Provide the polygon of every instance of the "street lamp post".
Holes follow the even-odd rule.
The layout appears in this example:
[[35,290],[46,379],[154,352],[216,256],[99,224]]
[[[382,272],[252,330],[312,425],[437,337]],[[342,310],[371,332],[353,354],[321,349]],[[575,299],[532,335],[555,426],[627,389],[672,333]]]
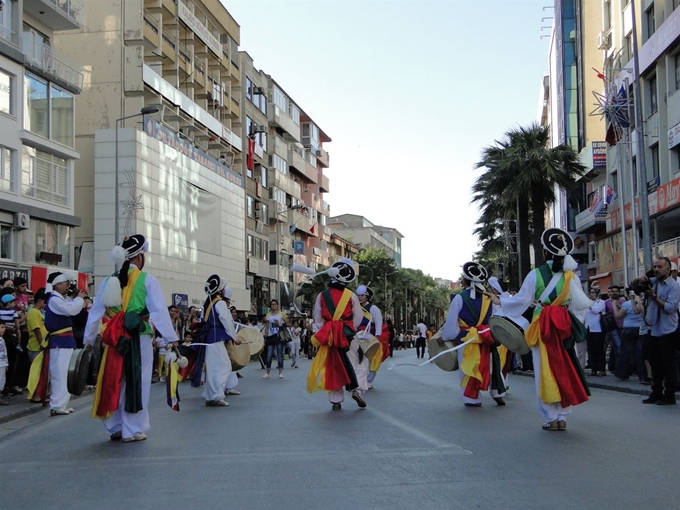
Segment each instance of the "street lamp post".
[[118,138],[119,124],[128,119],[143,115],[146,115],[158,112],[159,108],[155,106],[146,106],[141,108],[140,112],[135,114],[116,119],[115,128],[115,201],[114,234],[114,242],[117,243],[119,239],[119,183]]
[[[277,288],[277,296],[276,298],[280,306],[281,288],[279,279],[280,275],[280,266],[281,268],[280,259],[280,225],[277,220],[276,237],[276,266]],[[277,214],[282,214],[291,211],[303,209],[306,207],[304,204],[297,204],[280,212],[280,213],[277,210]],[[291,303],[294,299],[294,294],[291,301]]]

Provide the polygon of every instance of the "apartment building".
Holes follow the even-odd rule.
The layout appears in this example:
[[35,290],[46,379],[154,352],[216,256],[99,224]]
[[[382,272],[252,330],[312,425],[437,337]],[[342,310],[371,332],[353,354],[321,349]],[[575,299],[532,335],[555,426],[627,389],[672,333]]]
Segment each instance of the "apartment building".
[[596,196],[601,196],[604,202],[606,188],[605,167],[605,125],[600,115],[592,115],[597,100],[592,92],[603,93],[604,87],[601,52],[598,48],[598,38],[602,29],[602,7],[599,2],[591,2],[583,0],[555,0],[554,5],[553,27],[549,50],[549,71],[542,77],[539,122],[550,127],[552,146],[567,144],[579,153],[580,161],[586,168],[586,175],[579,180],[577,189],[568,196],[563,189],[556,190],[557,200],[551,211],[547,223],[568,230],[577,243],[573,255],[580,264],[578,273],[583,283],[587,282],[592,272],[588,271],[589,242],[603,227],[606,211],[606,204],[594,210],[591,205]]
[[246,142],[246,149],[237,160],[245,170],[246,182],[246,211],[247,267],[246,282],[251,294],[251,311],[262,314],[267,310],[269,301],[274,298],[279,299],[284,310],[291,306],[302,275],[289,271],[294,262],[315,268],[319,265],[329,266],[328,250],[329,232],[324,228],[330,209],[322,194],[329,191],[329,181],[322,171],[329,166],[329,156],[322,144],[332,141],[271,76],[255,67],[252,57],[242,50],[240,57],[243,80],[242,94],[243,116],[241,136]]
[[137,231],[147,236],[151,245],[147,265],[160,280],[169,301],[186,305],[203,303],[205,278],[212,273],[221,273],[234,290],[234,299],[239,309],[249,309],[249,296],[245,280],[245,214],[246,200],[245,181],[239,161],[243,148],[242,129],[241,78],[238,50],[241,29],[219,0],[90,0],[86,3],[87,29],[58,36],[59,48],[85,66],[83,91],[77,101],[80,108],[76,132],[76,147],[83,156],[75,166],[76,213],[84,219],[74,235],[76,243],[89,248],[90,258],[81,257],[80,268],[91,270],[98,279],[112,272],[109,250],[123,235]]
[[[655,256],[664,255],[677,262],[680,251],[680,213],[678,196],[680,192],[680,68],[680,12],[678,0],[638,0],[634,14],[629,0],[613,0],[601,3],[604,14],[601,36],[601,57],[614,85],[614,93],[619,94],[619,100],[633,102],[633,61],[632,20],[635,15],[637,27],[643,130],[637,128],[631,104],[630,115],[617,143],[607,149],[607,184],[615,191],[617,198],[608,207],[603,234],[596,242],[597,273],[605,283],[611,282],[621,284],[642,270],[642,234],[640,224],[640,193],[647,193],[651,223],[651,241]],[[637,137],[641,135],[644,130],[645,163],[647,182],[642,182],[638,162]]]
[[74,63],[59,51],[56,42],[64,31],[78,30],[84,26],[85,14],[82,3],[74,0],[1,0],[0,5],[0,134],[0,265],[0,277],[28,276],[33,266],[73,268],[75,256],[74,229],[82,223],[75,209],[74,182],[74,166],[80,157],[75,141],[76,98],[84,88],[84,77],[80,63]]
[[334,217],[328,219],[328,225],[333,232],[359,246],[363,248],[370,246],[374,246],[385,250],[387,254],[393,258],[398,268],[402,267],[402,258],[401,241],[404,236],[395,228],[376,225],[363,216],[352,214],[345,214]]

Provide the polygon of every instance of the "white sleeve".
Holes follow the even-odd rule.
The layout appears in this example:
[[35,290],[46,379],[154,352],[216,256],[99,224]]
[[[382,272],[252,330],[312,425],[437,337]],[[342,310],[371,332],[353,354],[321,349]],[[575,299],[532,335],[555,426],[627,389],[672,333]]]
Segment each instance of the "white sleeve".
[[377,306],[373,305],[372,306],[370,311],[375,325],[375,336],[379,338],[382,333],[382,315],[380,310]]
[[360,326],[363,319],[363,309],[359,301],[357,296],[352,292],[351,298],[353,306],[353,322],[356,330],[358,331]]
[[89,311],[84,336],[84,344],[89,345],[94,345],[98,333],[101,326],[101,321],[106,311],[106,308],[102,301],[101,295],[107,278],[100,285],[98,289],[92,306]]
[[151,321],[156,329],[159,333],[166,344],[172,342],[180,341],[172,323],[162,290],[158,281],[153,275],[146,273],[145,286],[147,294],[146,299],[146,307],[149,312]]
[[530,306],[534,302],[535,296],[537,279],[536,278],[536,270],[532,270],[525,279],[518,293],[514,296],[500,297],[502,311],[509,317],[520,317]]
[[314,307],[312,313],[312,317],[314,322],[313,329],[314,332],[318,331],[323,326],[324,322],[322,318],[321,299],[321,292],[317,296]]
[[232,340],[235,340],[237,336],[236,330],[233,321],[231,312],[227,306],[225,301],[220,299],[213,307],[215,312],[217,312],[218,317],[223,326],[228,334]]
[[50,298],[48,305],[51,311],[59,315],[66,316],[73,316],[78,314],[82,309],[84,305],[84,301],[82,298],[78,297],[72,300],[67,300],[60,296],[55,296],[54,298]]
[[442,341],[448,341],[455,340],[460,332],[460,328],[458,321],[459,314],[462,307],[463,300],[459,293],[451,301],[448,313],[442,332]]

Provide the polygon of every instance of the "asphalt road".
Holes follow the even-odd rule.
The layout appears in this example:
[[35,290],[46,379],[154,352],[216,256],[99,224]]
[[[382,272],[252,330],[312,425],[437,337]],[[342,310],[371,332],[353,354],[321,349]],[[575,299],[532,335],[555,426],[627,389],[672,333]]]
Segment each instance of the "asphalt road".
[[181,412],[171,412],[166,404],[162,385],[152,386],[151,430],[147,441],[138,443],[111,442],[101,423],[89,417],[89,399],[78,400],[74,415],[49,418],[45,412],[12,422],[13,431],[0,438],[0,507],[4,509],[276,509],[425,509],[679,509],[677,464],[680,459],[680,408],[642,405],[640,396],[595,389],[591,401],[574,409],[567,432],[545,432],[535,404],[533,378],[511,376],[507,407],[498,407],[487,394],[481,409],[463,408],[457,388],[457,374],[444,373],[432,365],[417,367],[398,363],[417,363],[414,350],[400,351],[384,365],[367,397],[368,408],[361,411],[349,397],[340,411],[332,412],[325,393],[306,394],[305,383],[309,361],[303,359],[299,370],[285,369],[285,378],[262,380],[258,363],[247,366],[238,388],[243,395],[229,397],[230,408],[206,408],[198,390],[181,385]]

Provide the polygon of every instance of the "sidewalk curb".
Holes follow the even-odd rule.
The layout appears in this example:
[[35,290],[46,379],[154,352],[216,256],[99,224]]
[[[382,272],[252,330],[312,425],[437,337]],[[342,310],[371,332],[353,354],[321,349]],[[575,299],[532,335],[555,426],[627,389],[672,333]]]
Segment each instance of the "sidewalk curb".
[[[640,388],[621,386],[614,384],[603,382],[593,382],[592,378],[587,378],[588,385],[590,388],[594,388],[631,394],[643,396],[647,396],[651,395],[651,389],[648,385]],[[517,372],[512,374],[521,376],[534,378],[534,373]]]
[[[0,416],[0,425],[4,424],[29,416],[43,412],[49,412],[49,406],[44,407],[40,404],[32,404],[26,403],[24,404],[18,404],[23,407],[16,406],[17,410],[4,416]],[[95,392],[88,392],[83,394],[80,396],[71,396],[70,402],[76,406],[81,407],[78,404],[84,403],[88,398],[92,398]]]

